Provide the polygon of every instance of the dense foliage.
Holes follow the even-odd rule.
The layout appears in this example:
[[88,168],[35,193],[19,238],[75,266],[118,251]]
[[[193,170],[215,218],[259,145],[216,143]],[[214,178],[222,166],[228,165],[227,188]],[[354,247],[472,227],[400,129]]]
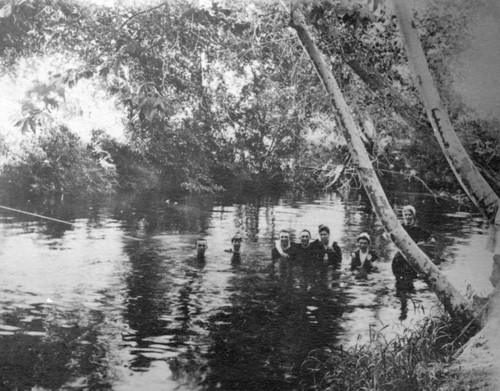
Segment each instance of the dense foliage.
[[[82,186],[91,192],[153,188],[176,194],[188,192],[281,190],[288,186],[307,188],[323,186],[337,176],[333,169],[346,160],[346,151],[321,85],[288,23],[289,16],[283,2],[261,1],[251,5],[235,2],[222,8],[215,3],[208,8],[181,1],[163,2],[144,10],[124,6],[109,8],[64,0],[5,0],[0,2],[0,58],[3,71],[14,70],[20,58],[61,54],[77,59],[72,66],[53,72],[50,81],[35,83],[21,109],[18,127],[25,132],[42,132],[55,125],[45,119],[61,106],[67,90],[84,78],[96,80],[109,94],[117,97],[126,115],[126,141],[122,143],[99,137],[101,154],[92,155],[99,169],[77,163],[83,177],[88,170],[94,172],[85,185],[71,186],[43,182],[37,174],[40,184],[31,189],[56,189],[81,193]],[[379,2],[324,2],[314,2],[305,10],[322,49],[328,56],[350,106],[366,134],[369,148],[380,172],[388,180],[400,182],[400,173],[407,177],[418,176],[434,188],[457,189],[456,184],[432,135],[413,86],[395,21]],[[446,58],[463,49],[458,43],[473,12],[464,5],[470,18],[430,11],[418,16],[430,64],[438,77],[437,82],[459,130],[474,157],[495,181],[494,169],[500,162],[496,123],[477,118],[454,91]],[[4,177],[23,167],[9,162],[1,168]],[[77,161],[51,168],[55,171],[74,170]],[[24,160],[40,165],[43,161],[26,150]],[[108,175],[108,165],[113,165],[117,177]],[[103,166],[102,153],[107,155]]]
[[32,139],[23,141],[17,153],[11,154],[8,162],[4,164],[0,181],[2,190],[9,189],[9,193],[22,198],[27,198],[39,194],[48,194],[62,196],[66,194],[84,194],[93,195],[97,193],[109,194],[113,192],[117,177],[115,166],[106,162],[106,155],[100,155],[99,151],[91,145],[84,145],[78,137],[67,129],[63,128],[50,128],[40,132]]
[[312,352],[303,365],[304,379],[301,389],[306,390],[327,390],[334,391],[365,390],[436,390],[448,381],[452,375],[448,370],[449,363],[453,360],[454,356],[477,330],[467,328],[456,324],[446,317],[427,317],[414,330],[406,329],[402,335],[390,340],[385,339],[376,334],[372,335],[370,344],[354,347],[346,351],[341,349],[327,349]]

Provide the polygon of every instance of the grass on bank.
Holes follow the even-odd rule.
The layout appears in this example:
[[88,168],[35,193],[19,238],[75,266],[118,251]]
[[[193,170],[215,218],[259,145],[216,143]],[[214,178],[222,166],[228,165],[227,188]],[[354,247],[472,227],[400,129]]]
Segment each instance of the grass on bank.
[[447,314],[434,317],[428,317],[421,321],[415,329],[406,329],[401,335],[388,341],[380,332],[374,333],[370,336],[370,342],[364,345],[357,345],[347,350],[339,349],[326,349],[313,351],[304,362],[302,368],[306,375],[301,385],[301,390],[328,391],[374,390],[387,391],[419,391],[436,390],[454,377],[448,368],[458,350],[479,330],[475,327],[456,324]]

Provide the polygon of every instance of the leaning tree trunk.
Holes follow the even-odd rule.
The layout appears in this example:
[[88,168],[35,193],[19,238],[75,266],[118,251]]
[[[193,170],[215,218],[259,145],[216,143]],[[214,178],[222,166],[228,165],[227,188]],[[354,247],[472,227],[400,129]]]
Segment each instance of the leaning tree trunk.
[[461,143],[446,112],[442,107],[439,95],[432,78],[412,16],[411,11],[406,0],[393,0],[393,4],[408,55],[416,85],[419,90],[435,135],[451,168],[465,192],[474,203],[482,212],[490,222],[494,222],[500,205],[500,200],[475,166]]
[[472,311],[470,305],[450,283],[432,262],[414,242],[403,228],[391,207],[372,166],[370,159],[360,136],[360,131],[351,114],[340,90],[337,82],[327,65],[322,54],[318,50],[306,26],[304,16],[294,3],[292,8],[290,25],[295,29],[304,48],[311,60],[329,96],[331,104],[336,112],[347,142],[353,162],[356,166],[358,175],[378,217],[393,241],[401,251],[412,267],[424,273],[428,278],[429,284],[445,308],[452,316],[468,319],[472,319]]
[[[358,77],[375,93],[382,94],[388,98],[390,105],[394,111],[408,126],[416,131],[421,133],[420,137],[425,137],[433,133],[432,125],[428,120],[426,114],[417,107],[411,106],[405,100],[398,92],[391,88],[387,79],[374,70],[354,59],[344,61]],[[496,194],[500,194],[500,174],[496,172],[493,168],[485,166],[471,157],[473,163],[477,168],[483,177],[488,183]],[[497,213],[497,218],[500,218],[500,214]]]

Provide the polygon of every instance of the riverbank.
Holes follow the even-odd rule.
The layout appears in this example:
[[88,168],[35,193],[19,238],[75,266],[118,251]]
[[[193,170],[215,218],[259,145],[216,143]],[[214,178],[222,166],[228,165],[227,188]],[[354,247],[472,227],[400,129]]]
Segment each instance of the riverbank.
[[491,278],[492,282],[496,287],[486,306],[486,314],[483,328],[474,336],[468,342],[458,353],[456,359],[450,368],[451,379],[438,391],[461,391],[472,390],[495,391],[500,390],[500,330],[498,326],[500,323],[500,286],[497,281],[500,277],[500,256],[495,254],[493,272]]
[[346,351],[313,351],[303,365],[309,376],[310,382],[304,385],[303,390],[354,390],[365,389],[390,391],[405,390],[462,391],[476,390],[489,391],[500,391],[500,331],[498,327],[500,318],[500,256],[495,254],[493,270],[490,280],[496,288],[488,298],[474,300],[478,319],[483,319],[482,326],[459,325],[448,316],[429,316],[419,323],[415,329],[405,329],[401,336],[388,340],[378,334],[371,335],[369,344],[355,347]]
[[441,388],[454,382],[459,374],[451,370],[450,366],[454,359],[455,354],[462,349],[473,334],[475,330],[459,327],[447,316],[431,316],[426,318],[414,329],[407,329],[398,337],[388,340],[384,338],[383,333],[371,336],[371,343],[364,345],[356,346],[346,351],[339,350],[317,351],[312,353],[305,362],[303,366],[309,375],[309,384],[303,384],[303,390],[342,390],[346,391],[363,389],[388,391],[393,390],[442,390],[450,391],[456,388]]

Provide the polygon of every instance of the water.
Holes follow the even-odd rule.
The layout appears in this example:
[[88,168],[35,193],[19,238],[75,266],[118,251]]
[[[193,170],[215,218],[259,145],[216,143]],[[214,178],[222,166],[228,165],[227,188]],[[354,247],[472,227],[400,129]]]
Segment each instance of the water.
[[[146,198],[135,202],[111,202],[93,207],[73,205],[52,209],[30,206],[24,208],[73,222],[73,227],[7,212],[0,213],[0,378],[3,389],[110,389],[123,391],[142,390],[297,390],[302,377],[301,364],[311,350],[367,342],[370,334],[379,331],[389,337],[416,322],[435,308],[435,298],[422,281],[416,281],[416,292],[408,303],[407,318],[401,321],[401,303],[396,296],[390,262],[396,250],[382,235],[383,231],[369,205],[363,197],[352,195],[343,198],[330,194],[315,198],[291,198],[240,204],[216,202],[208,198],[191,199],[179,204],[166,201],[160,203]],[[429,253],[441,262],[439,267],[464,295],[468,290],[483,296],[490,294],[491,253],[486,251],[488,228],[480,217],[448,203],[436,204],[433,198],[415,194],[392,195],[391,202],[397,207],[409,201],[417,206],[419,223],[434,233],[438,244]],[[290,229],[295,236],[304,228],[309,229],[315,238],[319,223],[328,224],[343,253],[343,263],[338,271],[319,265],[291,265],[285,262],[272,262],[269,255],[280,229]],[[363,280],[355,279],[348,269],[350,252],[355,249],[355,237],[364,230],[372,235],[374,248],[382,258],[378,272]],[[241,260],[235,261],[224,250],[230,248],[230,239],[238,231],[244,238]],[[194,256],[194,244],[197,237],[208,238],[207,260],[199,263]]]

